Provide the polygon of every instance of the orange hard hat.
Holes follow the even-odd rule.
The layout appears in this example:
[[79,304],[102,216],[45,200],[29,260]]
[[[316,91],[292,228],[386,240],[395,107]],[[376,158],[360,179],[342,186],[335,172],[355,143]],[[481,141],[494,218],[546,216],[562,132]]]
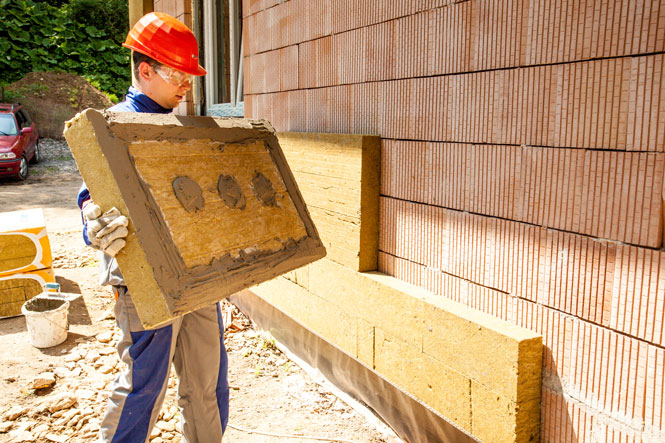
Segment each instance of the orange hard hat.
[[148,56],[163,64],[191,75],[200,76],[206,74],[206,70],[199,65],[198,44],[195,35],[187,26],[177,19],[167,14],[158,12],[153,12],[145,15],[137,22],[129,32],[123,46]]

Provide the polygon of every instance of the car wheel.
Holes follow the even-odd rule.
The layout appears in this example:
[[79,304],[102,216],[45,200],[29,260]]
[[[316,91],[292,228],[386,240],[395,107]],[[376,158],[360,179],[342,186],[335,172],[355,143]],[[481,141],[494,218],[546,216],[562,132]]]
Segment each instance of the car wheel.
[[28,162],[25,157],[26,156],[22,156],[21,159],[19,167],[19,171],[17,176],[19,180],[23,181],[26,180],[29,174]]
[[39,141],[37,141],[35,145],[35,152],[30,162],[31,163],[38,163],[40,160],[41,162],[41,153],[39,143]]

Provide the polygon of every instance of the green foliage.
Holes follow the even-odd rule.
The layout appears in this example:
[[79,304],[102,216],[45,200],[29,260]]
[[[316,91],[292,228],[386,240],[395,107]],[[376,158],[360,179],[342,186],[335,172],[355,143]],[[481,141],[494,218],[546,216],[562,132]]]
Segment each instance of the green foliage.
[[128,29],[128,4],[127,0],[70,0],[67,7],[69,16],[71,20],[77,23],[85,23],[94,29],[92,32],[96,32],[96,30],[103,29],[107,32],[111,39],[118,44],[124,42]]
[[11,102],[20,101],[23,97],[36,95],[39,96],[43,96],[47,94],[49,89],[46,85],[39,83],[30,83],[19,88],[12,90],[4,90],[4,97],[1,101],[7,102]]
[[0,86],[0,102],[5,103],[10,103],[18,101],[21,99],[22,95],[15,92],[11,90],[5,89],[3,85],[1,88]]
[[[125,92],[130,83],[130,70],[129,51],[120,46],[118,39],[123,39],[127,31],[127,3],[117,0],[73,0],[59,8],[45,2],[36,2],[32,0],[0,0],[0,86],[19,80],[30,71],[61,71],[73,73],[83,76],[104,92],[118,96]],[[122,14],[122,19],[111,19],[104,14]],[[118,6],[124,3],[124,10]]]
[[36,3],[47,3],[51,5],[52,6],[60,7],[68,3],[69,0],[35,0]]
[[117,95],[110,93],[108,93],[104,92],[104,93],[109,100],[114,104],[116,104],[120,101]]

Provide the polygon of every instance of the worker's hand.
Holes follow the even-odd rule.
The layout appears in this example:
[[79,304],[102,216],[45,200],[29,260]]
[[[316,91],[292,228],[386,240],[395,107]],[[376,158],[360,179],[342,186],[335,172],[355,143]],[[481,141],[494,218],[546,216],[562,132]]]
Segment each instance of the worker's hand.
[[86,234],[91,246],[97,249],[101,249],[101,242],[96,237],[97,233],[104,227],[99,219],[101,215],[101,210],[99,206],[93,203],[89,203],[82,208],[82,213],[86,221]]
[[115,207],[106,212],[97,219],[104,227],[96,233],[96,239],[100,244],[100,248],[104,253],[113,257],[124,247],[126,243],[125,239],[128,234],[128,218],[124,216]]
[[115,207],[101,215],[101,210],[98,205],[91,203],[84,207],[83,214],[87,222],[87,235],[92,246],[103,251],[106,255],[115,256],[126,244],[125,238],[128,234],[128,219],[119,212]]

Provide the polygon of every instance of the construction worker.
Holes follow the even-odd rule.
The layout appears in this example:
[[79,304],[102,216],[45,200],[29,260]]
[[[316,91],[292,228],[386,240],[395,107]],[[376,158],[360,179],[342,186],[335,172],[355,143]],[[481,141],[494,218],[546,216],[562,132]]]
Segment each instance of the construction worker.
[[[224,329],[219,305],[215,304],[175,319],[166,326],[149,330],[143,329],[115,257],[125,244],[128,221],[116,208],[103,208],[106,212],[93,203],[84,184],[79,193],[78,203],[82,210],[85,224],[83,235],[86,243],[101,250],[100,284],[113,286],[116,296],[115,313],[117,324],[122,333],[118,346],[119,357],[128,365],[114,382],[100,430],[100,440],[106,442],[147,442],[152,429],[158,418],[167,387],[171,363],[173,362],[179,379],[178,392],[183,442],[220,443],[228,418],[229,391],[227,377],[227,355],[223,340]],[[175,18],[163,13],[150,13],[140,19],[130,31],[123,46],[131,49],[134,63],[133,82],[124,101],[107,110],[117,112],[171,113],[191,88],[192,76],[203,76],[206,72],[198,63],[198,46],[195,36],[189,28]]]

